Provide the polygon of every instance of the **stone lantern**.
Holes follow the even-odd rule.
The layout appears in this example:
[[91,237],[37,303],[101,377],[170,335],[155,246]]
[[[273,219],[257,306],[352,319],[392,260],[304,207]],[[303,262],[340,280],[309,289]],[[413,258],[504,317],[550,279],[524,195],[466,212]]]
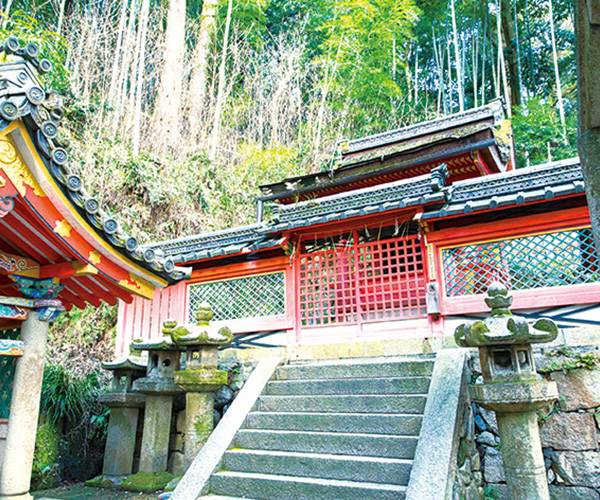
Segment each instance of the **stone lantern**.
[[145,402],[145,395],[132,391],[132,385],[135,380],[143,376],[146,371],[146,359],[132,356],[107,363],[102,364],[104,369],[112,371],[113,375],[109,392],[100,395],[100,401],[111,408],[103,468],[103,475],[119,476],[132,474],[139,413]]
[[213,429],[213,416],[215,391],[227,383],[228,372],[218,370],[218,347],[230,344],[234,338],[228,327],[217,328],[210,325],[210,320],[214,317],[209,304],[201,304],[195,313],[196,325],[190,326],[177,326],[175,322],[164,322],[165,332],[170,330],[172,338],[175,344],[186,351],[186,361],[185,370],[175,372],[175,383],[181,387],[186,393],[186,417],[184,451],[185,467],[188,468],[210,435]]
[[470,392],[472,401],[496,412],[502,448],[502,454],[509,495],[512,500],[550,500],[537,419],[536,410],[543,408],[558,398],[557,383],[544,380],[536,373],[531,344],[550,342],[557,337],[558,329],[555,323],[547,319],[540,319],[531,323],[522,317],[512,315],[509,309],[512,304],[512,298],[503,284],[495,282],[489,285],[486,303],[491,309],[491,316],[482,321],[469,322],[458,327],[454,336],[460,347],[478,347],[484,383],[470,386]]
[[163,330],[163,337],[155,341],[133,343],[132,348],[136,350],[148,350],[148,360],[146,376],[135,381],[132,386],[133,390],[146,395],[146,401],[140,463],[140,472],[163,472],[167,470],[173,401],[173,396],[182,392],[181,388],[174,381],[175,373],[180,367],[181,349],[173,343],[170,334],[170,330]]

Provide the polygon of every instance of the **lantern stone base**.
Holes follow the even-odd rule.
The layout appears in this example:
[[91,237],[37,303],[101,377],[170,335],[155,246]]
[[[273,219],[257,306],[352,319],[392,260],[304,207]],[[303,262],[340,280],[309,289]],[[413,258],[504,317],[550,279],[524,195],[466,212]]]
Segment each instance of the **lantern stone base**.
[[139,408],[111,407],[111,412],[107,437],[106,448],[102,474],[110,476],[120,476],[132,474],[133,468],[134,455],[139,413]]
[[470,386],[471,400],[496,413],[502,450],[504,470],[511,497],[515,500],[550,500],[548,485],[537,420],[536,410],[543,408],[559,397],[556,383],[543,380],[509,383],[485,384]]
[[553,401],[558,400],[558,391],[556,382],[549,382],[545,380],[537,380],[533,381],[509,383],[483,384],[474,385],[470,386],[470,394],[473,401],[487,409],[502,413],[525,412],[534,412],[545,407]]
[[190,466],[196,456],[208,439],[213,429],[214,416],[213,418],[215,391],[227,383],[228,372],[214,369],[191,369],[175,372],[175,381],[186,393],[186,419],[184,452],[186,469]]
[[167,469],[173,399],[172,395],[147,395],[142,442],[142,447],[140,461],[140,472],[150,473],[159,472],[165,472]]

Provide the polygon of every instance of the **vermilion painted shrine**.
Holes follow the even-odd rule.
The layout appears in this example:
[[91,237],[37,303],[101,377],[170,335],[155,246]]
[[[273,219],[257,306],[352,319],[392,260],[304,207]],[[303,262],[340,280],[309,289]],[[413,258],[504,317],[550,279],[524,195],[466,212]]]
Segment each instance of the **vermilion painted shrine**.
[[183,321],[191,319],[196,305],[209,300],[215,312],[215,319],[226,322],[238,336],[237,345],[287,345],[358,340],[440,336],[453,331],[456,318],[485,312],[484,294],[490,280],[503,281],[513,292],[516,310],[540,311],[566,325],[593,323],[600,290],[598,268],[579,161],[575,159],[515,170],[512,133],[500,102],[493,102],[483,108],[344,143],[336,169],[260,187],[257,224],[162,242],[149,246],[179,263],[193,267],[192,279],[160,291],[151,302],[139,298],[120,306],[117,349],[124,354],[133,339],[158,337],[162,319],[167,316]]
[[236,336],[234,347],[335,343],[356,340],[427,338],[452,334],[459,320],[487,312],[483,295],[492,280],[503,282],[515,298],[513,308],[523,315],[542,312],[564,326],[597,324],[600,278],[579,160],[575,159],[515,170],[513,135],[500,102],[458,114],[342,144],[335,169],[261,187],[256,224],[141,246],[84,189],[82,179],[68,167],[68,156],[57,135],[63,113],[58,95],[44,90],[39,76],[50,69],[49,62],[37,58],[37,47],[11,39],[3,46],[6,62],[0,63],[0,288],[0,369],[4,388],[0,395],[1,425],[7,426],[7,439],[1,442],[0,498],[27,498],[33,453],[48,324],[66,308],[119,303],[117,354],[126,354],[132,341],[160,338],[165,319],[190,324],[199,305],[209,301],[218,324],[226,323]]

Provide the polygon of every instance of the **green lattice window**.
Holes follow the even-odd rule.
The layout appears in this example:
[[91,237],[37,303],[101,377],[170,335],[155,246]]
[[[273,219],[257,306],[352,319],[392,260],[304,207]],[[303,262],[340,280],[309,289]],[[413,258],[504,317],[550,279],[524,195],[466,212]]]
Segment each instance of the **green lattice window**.
[[284,272],[278,272],[262,275],[193,285],[189,287],[189,320],[193,322],[195,309],[201,302],[206,302],[212,306],[215,320],[228,320],[233,319],[266,317],[285,314],[285,293]]
[[594,239],[591,229],[578,229],[551,233],[444,249],[442,253],[443,269],[447,297],[484,293],[490,281],[496,280],[505,283],[509,289],[517,290],[541,288],[590,283],[600,281],[600,272],[594,246]]
[[[14,377],[14,371],[18,357],[10,356],[0,356],[0,419],[9,419],[10,405],[12,393],[12,388]],[[15,340],[19,339],[20,330],[6,330],[4,331],[0,331],[0,338]]]

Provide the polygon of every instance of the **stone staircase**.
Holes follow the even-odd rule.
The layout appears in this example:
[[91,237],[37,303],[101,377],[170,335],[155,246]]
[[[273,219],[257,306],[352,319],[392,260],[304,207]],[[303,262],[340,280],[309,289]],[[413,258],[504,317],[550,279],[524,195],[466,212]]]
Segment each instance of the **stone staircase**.
[[245,426],[235,436],[234,447],[224,454],[222,470],[210,477],[210,494],[203,499],[305,500],[311,499],[402,500],[405,496],[422,421],[434,360],[425,356],[399,359],[382,358],[289,364],[279,367],[273,380],[268,383],[254,410],[247,415]]

